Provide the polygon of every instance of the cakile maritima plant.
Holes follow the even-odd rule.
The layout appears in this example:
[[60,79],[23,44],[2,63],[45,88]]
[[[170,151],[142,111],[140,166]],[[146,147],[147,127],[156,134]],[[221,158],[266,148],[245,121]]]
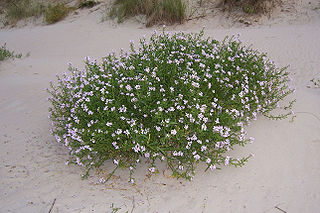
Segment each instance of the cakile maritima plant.
[[[238,159],[227,154],[236,145],[244,145],[254,138],[248,137],[244,127],[253,119],[262,114],[273,119],[282,119],[291,115],[292,100],[285,108],[279,106],[280,101],[294,91],[289,86],[290,80],[285,68],[278,69],[273,62],[267,59],[266,55],[245,46],[234,36],[221,42],[210,38],[205,38],[202,31],[196,34],[188,33],[170,33],[164,32],[154,32],[150,39],[142,38],[138,48],[131,41],[129,53],[122,51],[117,57],[115,53],[108,54],[101,63],[87,58],[85,62],[85,70],[79,70],[69,65],[69,72],[58,76],[58,82],[49,89],[51,106],[49,115],[53,126],[52,133],[58,142],[63,143],[70,151],[75,163],[86,167],[88,172],[92,167],[97,167],[107,160],[112,160],[115,165],[114,170],[120,167],[128,168],[130,172],[130,181],[134,182],[133,173],[137,164],[143,161],[147,162],[149,172],[153,173],[157,171],[156,160],[165,161],[175,177],[193,178],[196,163],[202,162],[206,164],[208,169],[214,170],[223,165],[241,166],[248,160],[248,156]],[[285,111],[276,117],[269,113],[276,107]]]

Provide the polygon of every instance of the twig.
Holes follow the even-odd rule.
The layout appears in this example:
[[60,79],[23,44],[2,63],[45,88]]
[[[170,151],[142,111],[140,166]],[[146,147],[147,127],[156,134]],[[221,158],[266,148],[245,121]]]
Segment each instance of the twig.
[[48,213],[52,213],[51,212],[55,204],[56,200],[56,197],[53,201],[53,202],[50,209]]
[[13,4],[18,10],[18,6],[12,1],[12,2],[9,3]]
[[199,15],[201,16],[192,17],[191,19],[191,17],[186,20],[188,21],[196,19],[198,20],[198,19],[206,17],[206,15]]
[[131,213],[133,213],[133,211],[135,207],[135,199],[133,195],[132,206],[133,204],[132,208]]
[[284,213],[288,213],[277,206],[275,206],[275,208]]

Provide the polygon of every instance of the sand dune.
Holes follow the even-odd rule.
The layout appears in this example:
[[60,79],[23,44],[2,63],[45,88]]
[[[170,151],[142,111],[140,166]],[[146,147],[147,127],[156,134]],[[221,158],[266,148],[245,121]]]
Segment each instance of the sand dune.
[[[111,204],[120,209],[119,212],[242,212],[310,212],[320,212],[320,96],[320,89],[309,87],[311,78],[320,77],[320,26],[319,11],[309,10],[309,19],[304,19],[298,12],[305,6],[301,4],[297,11],[297,21],[284,18],[275,19],[272,24],[261,24],[249,27],[239,26],[227,27],[214,25],[216,16],[201,20],[194,20],[180,26],[167,27],[171,31],[180,30],[197,32],[206,24],[205,35],[222,40],[223,36],[241,33],[241,40],[259,50],[264,52],[280,66],[290,65],[289,70],[293,78],[293,83],[297,90],[293,96],[298,100],[295,106],[296,117],[294,122],[285,121],[271,121],[261,116],[247,128],[250,135],[256,138],[255,142],[243,148],[238,146],[232,153],[236,156],[255,154],[243,168],[228,167],[216,172],[203,172],[204,168],[200,165],[193,182],[169,178],[169,170],[147,179],[145,165],[140,165],[135,174],[137,185],[131,187],[127,182],[127,172],[119,171],[111,181],[105,184],[97,183],[101,174],[94,173],[86,180],[81,180],[82,168],[64,163],[69,157],[66,149],[56,142],[49,132],[50,122],[47,117],[49,104],[46,99],[48,95],[45,90],[51,80],[55,80],[55,74],[67,71],[67,62],[72,62],[74,66],[82,68],[84,56],[89,56],[98,60],[109,52],[128,48],[130,39],[136,42],[144,35],[150,35],[155,28],[148,29],[131,19],[122,25],[114,25],[112,21],[99,23],[99,13],[81,14],[54,25],[46,26],[35,26],[29,25],[21,28],[0,30],[0,43],[6,43],[9,48],[31,56],[11,61],[0,62],[0,212],[48,212],[54,200],[53,212],[112,212]],[[100,169],[111,172],[111,162],[108,162]]]

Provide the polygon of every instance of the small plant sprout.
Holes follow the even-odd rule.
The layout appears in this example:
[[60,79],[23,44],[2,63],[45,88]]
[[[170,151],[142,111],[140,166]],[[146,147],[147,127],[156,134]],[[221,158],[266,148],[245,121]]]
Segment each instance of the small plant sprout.
[[[49,116],[52,121],[52,133],[58,142],[63,144],[69,149],[75,164],[86,167],[88,171],[93,167],[98,167],[108,159],[114,163],[114,171],[120,167],[128,168],[130,175],[129,181],[133,182],[133,174],[137,164],[146,161],[149,173],[157,173],[156,160],[165,161],[175,177],[191,180],[194,175],[195,166],[200,162],[207,165],[207,170],[219,169],[223,166],[243,166],[250,156],[239,159],[231,157],[228,152],[238,145],[242,146],[253,141],[254,137],[247,137],[245,126],[259,115],[264,115],[272,119],[284,119],[291,115],[292,101],[287,107],[277,108],[278,104],[295,90],[289,87],[289,77],[286,68],[279,69],[265,55],[243,45],[237,37],[226,38],[221,42],[203,36],[204,32],[196,33],[163,33],[154,32],[150,39],[142,38],[136,49],[132,43],[130,52],[121,51],[118,57],[113,52],[104,58],[102,64],[88,58],[85,61],[85,69],[81,71],[69,65],[69,72],[58,76],[58,82],[49,89],[51,106]],[[276,108],[284,113],[275,116],[270,114]]]
[[20,54],[15,54],[14,51],[11,51],[7,49],[6,44],[5,44],[1,46],[0,47],[0,61],[2,61],[6,59],[10,59],[21,58],[22,56],[21,52]]

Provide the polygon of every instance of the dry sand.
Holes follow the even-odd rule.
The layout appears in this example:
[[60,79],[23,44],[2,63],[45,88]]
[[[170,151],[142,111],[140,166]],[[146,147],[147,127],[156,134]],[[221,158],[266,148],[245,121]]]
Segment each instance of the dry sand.
[[[320,212],[320,89],[309,87],[311,78],[320,77],[320,27],[319,10],[312,8],[320,2],[314,0],[309,4],[298,0],[293,13],[286,12],[275,14],[274,19],[270,19],[259,25],[247,27],[243,25],[227,26],[217,23],[217,17],[191,21],[183,25],[167,28],[172,31],[179,30],[197,32],[206,24],[206,35],[221,40],[224,36],[240,33],[242,41],[265,53],[280,66],[290,65],[289,71],[292,75],[294,85],[297,89],[294,98],[298,99],[295,106],[296,118],[292,124],[288,120],[280,121],[271,121],[261,116],[247,128],[249,135],[256,138],[255,142],[243,148],[238,146],[232,153],[236,156],[244,156],[252,153],[256,155],[242,168],[228,167],[218,171],[204,173],[204,168],[200,165],[193,182],[169,178],[169,170],[147,179],[146,165],[141,165],[135,173],[137,183],[134,187],[127,183],[127,171],[119,171],[111,181],[105,184],[97,183],[101,175],[93,173],[87,180],[81,180],[82,168],[63,163],[70,158],[66,149],[56,142],[49,132],[48,106],[46,89],[50,80],[55,80],[55,74],[67,71],[67,62],[71,62],[77,67],[82,68],[84,56],[99,59],[113,50],[118,51],[121,47],[127,48],[130,40],[136,41],[145,34],[150,35],[153,29],[147,29],[133,19],[119,26],[110,21],[99,23],[101,16],[100,10],[90,13],[84,11],[57,24],[48,26],[38,26],[30,25],[20,28],[0,30],[0,44],[6,43],[9,48],[25,54],[30,53],[29,57],[1,62],[0,69],[0,212],[48,212],[53,205],[52,212],[112,212],[111,205],[121,209],[117,212],[169,212],[173,213],[214,212],[285,212],[291,213],[312,212]],[[101,169],[109,173],[113,165],[108,161]]]

